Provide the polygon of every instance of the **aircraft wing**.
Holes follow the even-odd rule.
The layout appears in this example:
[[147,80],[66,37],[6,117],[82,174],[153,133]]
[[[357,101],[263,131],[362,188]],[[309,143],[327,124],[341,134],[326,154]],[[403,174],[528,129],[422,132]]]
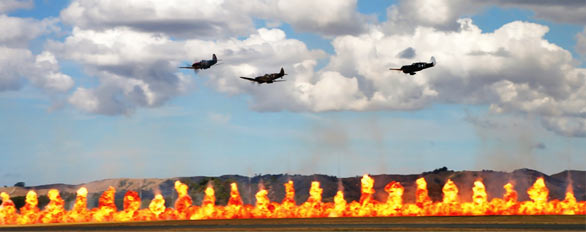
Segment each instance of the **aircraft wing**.
[[287,80],[273,80],[273,82],[280,82],[285,81]]
[[243,77],[239,77],[242,79],[249,80],[249,81],[258,82],[253,78]]
[[403,70],[399,68],[391,68],[388,70],[392,70],[401,71]]
[[180,67],[178,68],[187,69],[196,69],[193,67]]

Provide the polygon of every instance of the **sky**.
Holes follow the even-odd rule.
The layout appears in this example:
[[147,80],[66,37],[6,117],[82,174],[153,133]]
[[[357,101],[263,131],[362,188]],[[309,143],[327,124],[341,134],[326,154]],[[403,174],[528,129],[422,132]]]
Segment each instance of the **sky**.
[[[297,0],[183,0],[167,1],[145,0],[1,0],[0,5],[0,145],[0,185],[11,185],[22,180],[28,185],[59,183],[77,184],[108,178],[144,178],[236,174],[251,176],[261,174],[325,174],[345,177],[369,174],[414,174],[446,166],[455,170],[490,170],[508,171],[529,167],[551,175],[568,169],[586,170],[586,6],[584,0],[552,1],[494,0],[475,1],[461,0]],[[238,78],[277,72],[282,67],[286,70],[285,82],[257,85]],[[412,62],[428,61],[433,55],[438,64],[413,76],[390,70]],[[177,68],[210,57],[214,53],[221,59],[220,64],[196,73]]]

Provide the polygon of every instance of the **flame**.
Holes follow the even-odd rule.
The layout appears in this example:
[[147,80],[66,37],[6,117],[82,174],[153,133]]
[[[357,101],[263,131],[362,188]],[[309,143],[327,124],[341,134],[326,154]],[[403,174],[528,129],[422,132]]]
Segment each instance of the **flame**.
[[312,181],[311,186],[309,192],[309,196],[306,202],[301,205],[298,211],[299,217],[319,217],[323,216],[322,199],[322,194],[323,190],[320,186],[320,182],[316,181]]
[[141,202],[141,201],[140,197],[138,193],[134,191],[127,191],[124,196],[123,205],[123,210],[119,212],[114,215],[115,221],[133,221],[137,219],[138,219],[138,212],[140,208]]
[[215,192],[212,185],[210,183],[206,189],[205,189],[204,193],[204,197],[202,201],[202,205],[200,209],[192,215],[191,215],[190,219],[209,219],[216,218],[217,212],[215,205],[216,198],[215,197]]
[[388,194],[388,196],[385,207],[383,207],[382,214],[382,215],[387,216],[392,216],[399,215],[403,206],[402,197],[404,192],[404,188],[399,182],[393,181],[386,185],[384,189]]
[[255,196],[256,200],[256,205],[252,213],[252,215],[256,218],[265,218],[270,217],[271,214],[274,209],[270,203],[270,201],[267,195],[268,195],[268,191],[261,186],[261,187]]
[[149,205],[149,207],[150,211],[154,214],[156,218],[160,218],[159,217],[163,212],[165,212],[166,207],[165,206],[165,201],[162,195],[160,194],[156,194],[154,198]]
[[16,208],[13,202],[10,198],[9,194],[2,192],[1,194],[0,192],[0,197],[2,200],[2,205],[0,205],[0,223],[5,224],[14,224],[17,220]]
[[567,187],[564,201],[560,204],[562,204],[562,214],[567,215],[572,215],[576,214],[578,210],[577,206],[577,202],[573,192],[573,188],[571,183]]
[[358,216],[376,216],[376,214],[373,200],[372,196],[375,192],[374,187],[374,181],[371,177],[366,174],[362,176],[361,183],[361,188],[360,207],[358,210]]
[[334,208],[330,214],[329,213],[329,217],[339,217],[346,216],[345,211],[346,213],[347,204],[346,200],[344,198],[344,194],[342,190],[338,190],[334,198]]
[[239,193],[237,183],[231,183],[230,185],[231,187],[230,198],[229,198],[227,206],[225,207],[225,211],[224,218],[230,218],[228,219],[237,218],[244,218],[244,213],[243,202]]
[[39,208],[37,207],[38,203],[38,199],[37,194],[35,191],[31,190],[29,192],[28,190],[25,200],[25,205],[21,208],[20,209],[20,215],[17,220],[18,225],[19,224],[31,224],[36,223],[40,212]]
[[546,186],[543,177],[537,179],[533,185],[527,191],[529,198],[533,201],[523,202],[520,210],[528,214],[547,214],[547,203],[549,191]]
[[474,182],[473,191],[473,206],[471,212],[474,215],[482,215],[486,214],[487,208],[487,195],[485,187],[481,180],[477,180]]
[[98,201],[98,208],[94,208],[92,214],[92,220],[98,222],[102,222],[111,221],[115,212],[117,211],[114,200],[115,194],[115,187],[110,186],[101,196]]
[[416,179],[417,190],[416,188],[416,204],[421,208],[427,208],[432,202],[429,196],[427,188],[427,183],[423,177]]
[[440,205],[439,206],[439,215],[459,215],[461,210],[458,194],[458,189],[454,182],[450,179],[448,179],[442,189],[443,195],[443,199]]
[[87,208],[87,196],[88,192],[87,188],[83,187],[82,187],[78,189],[76,199],[73,207],[71,211],[68,212],[66,216],[67,220],[65,221],[70,222],[86,222],[90,221],[91,216],[90,218]]
[[179,181],[175,181],[175,188],[178,194],[178,197],[175,203],[175,210],[177,211],[177,215],[179,219],[189,219],[188,215],[192,214],[191,213],[191,207],[193,202],[191,197],[188,194],[188,186],[184,184]]
[[127,191],[124,196],[124,209],[118,212],[114,203],[115,189],[111,187],[104,191],[98,201],[98,207],[91,210],[87,210],[87,199],[88,191],[84,186],[78,190],[74,205],[70,211],[65,211],[63,199],[59,196],[59,191],[54,189],[49,190],[48,195],[50,201],[41,212],[38,207],[37,193],[33,191],[27,192],[25,204],[18,213],[8,193],[0,193],[1,202],[0,209],[0,224],[29,224],[42,223],[132,221],[197,219],[269,218],[322,217],[411,216],[474,215],[504,215],[573,214],[582,215],[586,214],[586,201],[576,201],[571,183],[567,188],[565,199],[548,201],[549,192],[543,178],[539,178],[527,191],[530,201],[517,202],[518,195],[512,183],[503,185],[505,192],[502,198],[494,197],[489,202],[484,183],[480,180],[476,180],[472,189],[473,193],[471,202],[461,202],[458,195],[459,189],[452,180],[448,180],[443,187],[443,200],[439,202],[432,202],[428,194],[427,183],[424,178],[416,179],[415,203],[404,203],[403,196],[405,189],[401,183],[392,181],[383,188],[388,197],[380,202],[375,199],[374,181],[369,175],[364,175],[361,180],[361,196],[359,201],[346,202],[341,186],[333,198],[333,202],[322,202],[322,189],[319,181],[313,181],[310,186],[308,199],[300,205],[295,205],[295,192],[293,181],[284,183],[285,195],[281,203],[270,201],[268,190],[261,186],[255,196],[257,201],[254,206],[244,204],[240,195],[237,183],[230,183],[230,198],[226,206],[217,206],[214,187],[210,184],[205,190],[201,206],[193,205],[188,186],[178,181],[174,182],[177,195],[174,209],[165,207],[165,198],[160,194],[156,194],[146,209],[140,209],[141,199],[136,191]]

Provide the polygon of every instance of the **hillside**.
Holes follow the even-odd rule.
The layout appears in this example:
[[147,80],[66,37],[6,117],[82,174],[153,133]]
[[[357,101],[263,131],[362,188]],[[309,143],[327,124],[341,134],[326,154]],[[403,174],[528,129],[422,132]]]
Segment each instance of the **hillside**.
[[[122,197],[128,189],[139,192],[143,201],[143,207],[147,206],[155,192],[161,192],[166,199],[167,205],[171,206],[176,196],[174,188],[174,181],[180,180],[189,186],[189,193],[193,199],[195,204],[201,204],[204,190],[209,184],[213,184],[216,194],[216,204],[225,205],[229,197],[230,183],[234,182],[238,183],[240,193],[245,203],[250,204],[254,203],[254,196],[261,183],[269,192],[269,198],[273,201],[280,202],[284,196],[284,183],[293,179],[296,193],[295,199],[298,204],[304,202],[307,198],[310,185],[312,181],[319,181],[323,190],[323,201],[331,201],[339,187],[343,187],[346,200],[351,201],[360,199],[360,182],[361,176],[341,178],[324,175],[296,175],[280,174],[276,175],[261,175],[250,177],[235,175],[227,175],[216,177],[195,176],[160,179],[133,179],[125,178],[100,180],[78,185],[56,184],[21,187],[8,187],[0,188],[0,192],[8,192],[18,207],[24,204],[24,197],[29,190],[35,190],[39,196],[39,206],[43,207],[48,201],[45,195],[49,189],[58,189],[66,203],[66,208],[71,207],[77,189],[84,185],[89,191],[88,200],[88,207],[95,207],[102,192],[110,186],[116,187],[116,204],[122,209]],[[527,190],[537,178],[544,177],[549,191],[549,199],[563,199],[568,183],[572,183],[576,198],[581,201],[586,200],[586,171],[568,170],[550,176],[535,170],[527,169],[521,169],[510,172],[500,172],[487,170],[479,171],[454,171],[442,168],[434,171],[411,175],[393,175],[385,174],[372,176],[375,181],[375,199],[383,200],[387,197],[383,187],[391,181],[398,181],[405,187],[404,202],[413,202],[415,194],[415,180],[420,177],[424,177],[428,184],[429,195],[435,202],[442,199],[442,188],[447,179],[452,179],[459,188],[459,194],[462,201],[471,201],[473,182],[478,178],[482,179],[486,187],[489,199],[493,197],[502,197],[504,191],[503,186],[510,181],[515,184],[515,189],[519,194],[519,200],[528,200]]]

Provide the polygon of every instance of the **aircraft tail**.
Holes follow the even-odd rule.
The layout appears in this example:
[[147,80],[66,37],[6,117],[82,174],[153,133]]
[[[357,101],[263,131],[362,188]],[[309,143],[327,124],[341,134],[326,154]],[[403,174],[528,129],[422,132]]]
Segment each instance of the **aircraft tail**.
[[435,67],[436,63],[436,60],[434,56],[432,56],[430,60],[430,61]]
[[279,74],[281,77],[281,79],[284,75],[288,75],[286,74],[285,73],[283,67],[282,67]]
[[213,54],[212,59],[212,60],[217,61],[217,58],[215,54]]

